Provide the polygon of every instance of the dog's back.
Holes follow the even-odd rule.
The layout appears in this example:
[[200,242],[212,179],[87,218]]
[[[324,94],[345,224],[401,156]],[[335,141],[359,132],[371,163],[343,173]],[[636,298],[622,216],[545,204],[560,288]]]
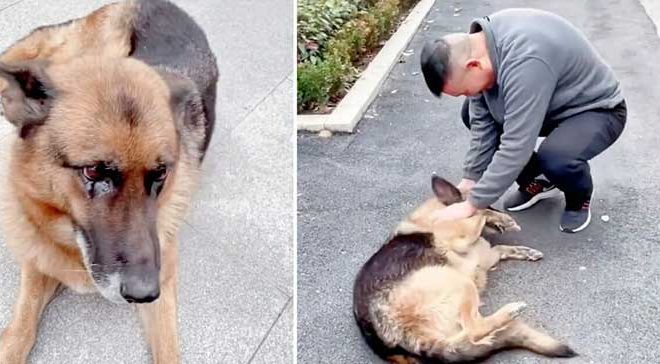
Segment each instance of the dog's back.
[[194,82],[203,102],[204,113],[206,117],[206,138],[201,150],[203,154],[207,149],[213,129],[215,120],[216,84],[218,80],[218,71],[215,56],[211,50],[204,32],[191,17],[175,5],[166,0],[140,0],[136,2],[137,10],[133,24],[133,32],[131,36],[131,57],[138,59],[164,72],[170,72],[187,78]]
[[358,274],[354,286],[354,315],[362,335],[367,343],[378,356],[385,360],[391,360],[395,357],[402,358],[411,354],[403,348],[393,343],[385,343],[378,333],[371,316],[373,312],[378,310],[375,306],[382,304],[387,305],[387,296],[397,283],[401,282],[408,275],[427,265],[441,265],[446,263],[446,256],[434,249],[432,241],[432,233],[421,233],[396,234],[375,254],[367,261]]

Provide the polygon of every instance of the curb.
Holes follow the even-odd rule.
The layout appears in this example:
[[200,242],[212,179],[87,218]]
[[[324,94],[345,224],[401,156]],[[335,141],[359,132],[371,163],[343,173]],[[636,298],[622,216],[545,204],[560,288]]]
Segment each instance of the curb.
[[296,115],[297,130],[314,131],[326,130],[352,133],[368,107],[376,96],[380,87],[398,60],[400,55],[413,37],[423,20],[434,4],[436,0],[421,0],[412,10],[396,31],[374,58],[351,88],[347,95],[342,99],[332,113],[320,115]]

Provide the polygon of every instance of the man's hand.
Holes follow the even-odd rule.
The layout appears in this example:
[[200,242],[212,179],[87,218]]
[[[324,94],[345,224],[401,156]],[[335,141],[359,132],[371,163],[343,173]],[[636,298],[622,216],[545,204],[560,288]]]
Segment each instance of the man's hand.
[[476,183],[474,180],[468,179],[463,178],[457,186],[457,187],[463,196],[464,197],[466,197]]
[[441,221],[445,221],[462,219],[467,218],[472,216],[477,212],[477,208],[468,201],[464,201],[459,203],[453,204],[435,213],[433,217],[434,222]]

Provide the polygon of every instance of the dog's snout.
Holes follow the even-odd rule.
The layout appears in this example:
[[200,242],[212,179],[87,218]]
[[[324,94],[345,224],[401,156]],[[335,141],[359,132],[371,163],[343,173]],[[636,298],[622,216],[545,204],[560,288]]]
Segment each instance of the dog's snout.
[[158,270],[154,269],[134,269],[128,268],[122,275],[122,280],[120,288],[121,295],[128,303],[147,303],[155,301],[160,295],[159,277]]

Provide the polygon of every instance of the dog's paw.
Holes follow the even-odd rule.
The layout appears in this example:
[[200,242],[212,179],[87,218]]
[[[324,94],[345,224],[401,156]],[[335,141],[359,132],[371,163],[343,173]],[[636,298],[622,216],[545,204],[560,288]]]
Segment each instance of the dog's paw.
[[529,248],[527,248],[527,260],[530,260],[534,262],[542,258],[543,258],[543,253],[540,251],[535,249]]
[[510,303],[504,306],[504,308],[508,313],[512,319],[519,317],[526,308],[527,306],[528,305],[524,302],[513,302],[515,303]]
[[522,247],[517,247],[519,248],[521,253],[525,255],[526,259],[530,261],[537,261],[543,258],[544,254],[540,251],[532,248],[521,246]]
[[510,215],[500,212],[491,210],[487,210],[487,220],[486,224],[490,227],[495,229],[501,233],[508,232],[516,232],[521,231],[521,228],[515,220]]

